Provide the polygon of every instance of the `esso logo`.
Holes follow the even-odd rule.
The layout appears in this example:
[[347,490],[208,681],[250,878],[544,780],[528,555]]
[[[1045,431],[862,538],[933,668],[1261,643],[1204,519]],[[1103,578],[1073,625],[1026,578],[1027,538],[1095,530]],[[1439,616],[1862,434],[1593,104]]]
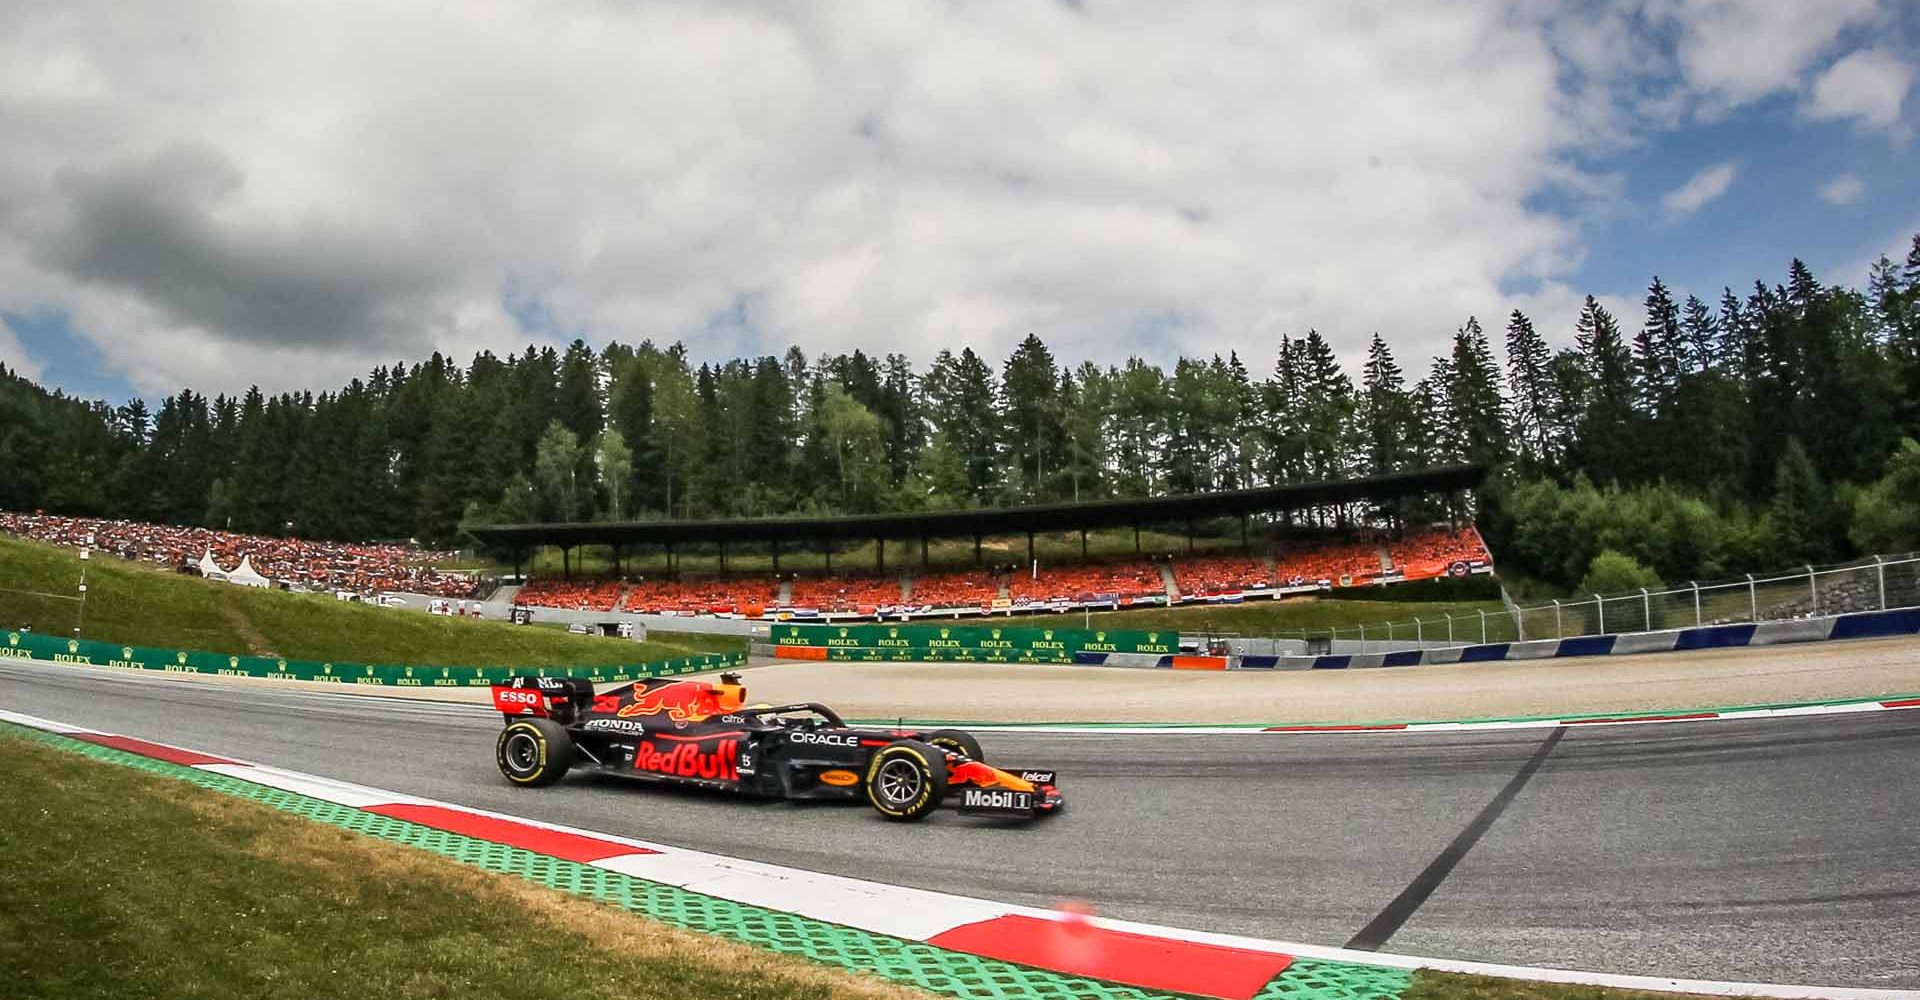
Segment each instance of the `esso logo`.
[[498,693],[498,700],[503,703],[530,705],[539,705],[542,697],[535,691],[504,690]]

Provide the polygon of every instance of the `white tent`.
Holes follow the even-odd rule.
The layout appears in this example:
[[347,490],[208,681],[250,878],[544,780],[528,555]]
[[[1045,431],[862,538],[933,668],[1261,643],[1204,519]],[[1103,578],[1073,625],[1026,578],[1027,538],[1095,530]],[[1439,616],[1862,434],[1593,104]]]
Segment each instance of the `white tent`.
[[251,587],[266,588],[270,587],[270,582],[251,567],[250,556],[243,556],[241,564],[233,571],[227,575],[228,582],[238,585]]
[[228,574],[219,568],[209,549],[199,562],[197,567],[202,576],[209,579],[224,580],[228,578]]

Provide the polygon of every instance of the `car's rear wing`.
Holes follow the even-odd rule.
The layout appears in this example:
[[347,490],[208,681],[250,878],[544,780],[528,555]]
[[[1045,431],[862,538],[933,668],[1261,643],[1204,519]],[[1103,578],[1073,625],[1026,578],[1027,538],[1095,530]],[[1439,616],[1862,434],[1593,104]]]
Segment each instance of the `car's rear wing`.
[[535,716],[552,718],[564,725],[569,723],[591,706],[595,695],[592,683],[584,679],[516,676],[504,683],[492,685],[491,690],[494,707],[506,717]]

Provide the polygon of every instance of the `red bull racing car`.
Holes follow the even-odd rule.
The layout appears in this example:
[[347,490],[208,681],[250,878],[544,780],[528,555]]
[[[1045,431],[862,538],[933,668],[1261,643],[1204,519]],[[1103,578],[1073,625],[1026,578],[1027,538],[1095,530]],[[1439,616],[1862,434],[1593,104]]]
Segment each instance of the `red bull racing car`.
[[955,802],[962,813],[1030,819],[1058,812],[1063,805],[1051,770],[1001,769],[987,764],[976,738],[960,730],[926,731],[851,727],[823,704],[748,705],[739,675],[722,674],[718,683],[695,679],[641,681],[598,694],[584,679],[518,677],[492,687],[493,703],[507,721],[496,742],[496,761],[507,781],[522,786],[549,786],[577,766],[620,776],[794,799],[864,799],[883,816],[896,821],[920,820],[947,801]]

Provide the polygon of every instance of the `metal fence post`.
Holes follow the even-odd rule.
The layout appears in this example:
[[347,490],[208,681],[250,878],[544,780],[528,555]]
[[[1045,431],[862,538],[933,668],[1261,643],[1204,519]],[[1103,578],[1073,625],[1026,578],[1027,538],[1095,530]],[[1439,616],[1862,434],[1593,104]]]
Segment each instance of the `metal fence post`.
[[1447,640],[1450,645],[1454,640],[1453,617],[1450,612],[1446,612],[1447,630]]
[[1746,578],[1749,585],[1750,599],[1750,622],[1758,622],[1757,597],[1757,591],[1752,573],[1747,573]]
[[1424,648],[1424,637],[1423,626],[1420,618],[1416,617],[1413,620],[1416,627],[1416,645],[1420,648]]
[[1878,591],[1879,610],[1885,611],[1887,609],[1884,562],[1881,556],[1875,555]]
[[1820,609],[1820,599],[1817,587],[1817,576],[1812,566],[1808,564],[1806,568],[1809,580],[1810,596],[1812,603],[1812,613],[1817,617]]
[[1390,621],[1386,623],[1388,632],[1387,641],[1391,643],[1395,640],[1394,623]]
[[1597,610],[1597,630],[1596,634],[1606,635],[1604,612],[1604,599],[1598,594],[1594,594]]
[[1564,637],[1564,631],[1562,621],[1562,612],[1561,603],[1558,599],[1554,599],[1553,603],[1555,615],[1555,639]]
[[1650,604],[1650,596],[1646,587],[1642,587],[1641,591],[1643,598],[1643,631],[1652,631]]
[[1479,611],[1480,621],[1480,641],[1483,646],[1487,641],[1486,613],[1483,609]]
[[1693,599],[1697,627],[1703,624],[1702,619],[1702,615],[1700,591],[1697,581],[1690,581],[1693,594]]

